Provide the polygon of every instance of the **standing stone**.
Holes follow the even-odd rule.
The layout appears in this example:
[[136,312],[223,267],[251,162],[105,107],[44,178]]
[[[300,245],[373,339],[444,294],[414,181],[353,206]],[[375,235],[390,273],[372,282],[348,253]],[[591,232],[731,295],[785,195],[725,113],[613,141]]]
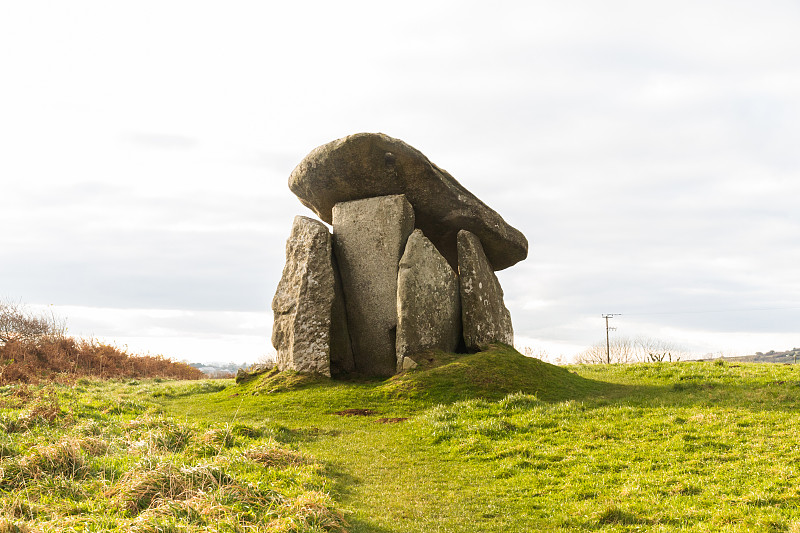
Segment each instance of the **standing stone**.
[[410,356],[426,350],[439,350],[452,352],[457,349],[461,335],[461,313],[458,278],[449,264],[420,230],[416,228],[408,239],[403,256],[400,260],[397,287],[397,309],[398,319],[396,348],[397,352],[397,372],[416,365]]
[[[336,343],[341,350],[342,339],[332,339],[332,312],[336,305],[335,274],[332,259],[331,238],[326,226],[322,222],[296,215],[286,247],[286,263],[272,303],[274,314],[272,342],[277,352],[277,365],[280,370],[293,370],[303,372],[313,372],[330,376],[331,346]],[[346,357],[346,350],[339,358]],[[340,335],[346,332],[336,331]]]
[[485,255],[479,238],[466,230],[461,230],[457,237],[463,333],[466,348],[471,351],[483,349],[493,342],[499,342],[513,346],[513,331],[510,313],[504,304],[502,288]]
[[392,376],[396,370],[397,287],[398,267],[406,242],[414,227],[414,211],[403,195],[393,195],[339,203],[333,207],[333,245],[340,270],[356,372],[377,376]]
[[331,249],[331,255],[334,277],[334,300],[332,309],[331,330],[331,374],[336,375],[352,373],[355,369],[344,299],[341,278],[336,258]]

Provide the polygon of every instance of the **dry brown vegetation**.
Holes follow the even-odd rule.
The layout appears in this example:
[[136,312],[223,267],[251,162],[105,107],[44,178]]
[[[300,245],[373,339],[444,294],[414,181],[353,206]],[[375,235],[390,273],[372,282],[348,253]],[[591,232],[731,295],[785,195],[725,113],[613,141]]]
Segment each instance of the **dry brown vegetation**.
[[160,377],[176,379],[199,379],[205,376],[201,371],[184,363],[174,362],[162,356],[135,355],[113,346],[95,341],[79,340],[68,337],[49,338],[39,342],[13,342],[0,346],[0,384],[17,382],[28,383],[36,383],[40,381],[71,381],[78,377],[91,376],[103,379],[112,378],[133,378]]
[[201,371],[184,363],[174,362],[160,355],[136,355],[114,346],[92,340],[77,339],[66,336],[63,323],[51,315],[35,315],[20,305],[0,301],[0,384],[17,383],[37,383],[41,381],[69,382],[76,378],[89,376],[101,378],[134,378],[157,377],[177,379],[199,379],[205,376]]

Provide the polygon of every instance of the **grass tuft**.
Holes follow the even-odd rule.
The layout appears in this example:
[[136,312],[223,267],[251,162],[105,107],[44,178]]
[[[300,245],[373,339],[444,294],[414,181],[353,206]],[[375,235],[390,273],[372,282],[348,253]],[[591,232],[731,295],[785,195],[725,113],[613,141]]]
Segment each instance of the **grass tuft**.
[[266,467],[275,468],[284,468],[290,466],[298,466],[314,463],[313,459],[302,453],[286,449],[273,444],[268,443],[246,451],[244,454],[247,458]]
[[160,461],[152,465],[150,461],[144,461],[141,465],[125,474],[116,487],[116,500],[119,506],[134,516],[155,504],[179,500],[187,500],[199,492],[204,492],[218,488],[223,483],[228,484],[232,483],[232,478],[222,471],[209,465],[200,465],[181,468],[169,462]]
[[230,426],[226,424],[225,426],[212,428],[208,429],[200,438],[201,442],[217,450],[221,450],[233,447],[236,443],[236,436]]
[[6,518],[0,518],[0,533],[38,533],[38,531],[30,528],[26,525],[21,523],[15,522]]
[[603,525],[611,525],[615,524],[624,525],[643,525],[649,523],[647,520],[642,520],[634,514],[615,507],[610,507],[601,513],[598,519],[598,524]]
[[[88,383],[54,389],[34,387],[0,389],[0,404],[5,420],[15,421],[18,431],[4,434],[0,447],[0,517],[5,517],[2,527],[27,531],[137,531],[226,532],[279,530],[269,524],[289,527],[286,531],[341,531],[344,519],[325,488],[331,485],[320,466],[304,454],[283,448],[276,437],[291,441],[298,433],[282,425],[263,421],[257,424],[181,422],[160,413],[151,393],[160,387],[180,391],[188,390],[184,384],[141,382],[134,386],[127,382]],[[207,387],[189,385],[195,398],[208,395]],[[124,408],[98,410],[98,406],[115,404]],[[238,447],[246,444],[251,453],[245,454]],[[30,417],[30,412],[37,412],[42,416]]]
[[84,477],[88,472],[88,464],[79,440],[69,437],[55,443],[43,446],[34,446],[31,454],[23,458],[23,462],[28,470],[52,476],[63,476],[69,478],[77,478]]

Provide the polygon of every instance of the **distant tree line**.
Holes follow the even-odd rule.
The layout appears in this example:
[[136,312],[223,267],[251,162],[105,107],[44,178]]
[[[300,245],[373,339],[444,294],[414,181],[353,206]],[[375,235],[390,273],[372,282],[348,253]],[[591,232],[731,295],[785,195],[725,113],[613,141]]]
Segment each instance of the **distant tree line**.
[[597,343],[577,356],[576,362],[583,364],[603,364],[608,362],[615,363],[654,362],[675,362],[687,357],[688,353],[684,348],[673,342],[655,338],[642,336],[633,338],[627,337],[618,337],[611,340],[608,346],[605,340]]

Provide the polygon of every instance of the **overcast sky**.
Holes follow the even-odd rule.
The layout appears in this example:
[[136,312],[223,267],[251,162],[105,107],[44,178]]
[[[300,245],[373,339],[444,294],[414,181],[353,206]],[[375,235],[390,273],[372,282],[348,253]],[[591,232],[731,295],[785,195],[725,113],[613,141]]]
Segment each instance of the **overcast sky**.
[[268,354],[272,317],[269,307],[283,267],[285,242],[294,214],[312,215],[287,189],[292,168],[314,147],[355,132],[383,132],[415,146],[525,234],[532,245],[527,260],[499,273],[519,344],[548,355],[568,357],[605,338],[603,313],[617,313],[613,335],[661,337],[697,353],[739,354],[800,346],[800,4],[794,1],[546,2],[280,2],[131,1],[0,3],[0,297],[52,308],[67,319],[71,333],[115,342],[131,349],[192,361],[254,361]]

